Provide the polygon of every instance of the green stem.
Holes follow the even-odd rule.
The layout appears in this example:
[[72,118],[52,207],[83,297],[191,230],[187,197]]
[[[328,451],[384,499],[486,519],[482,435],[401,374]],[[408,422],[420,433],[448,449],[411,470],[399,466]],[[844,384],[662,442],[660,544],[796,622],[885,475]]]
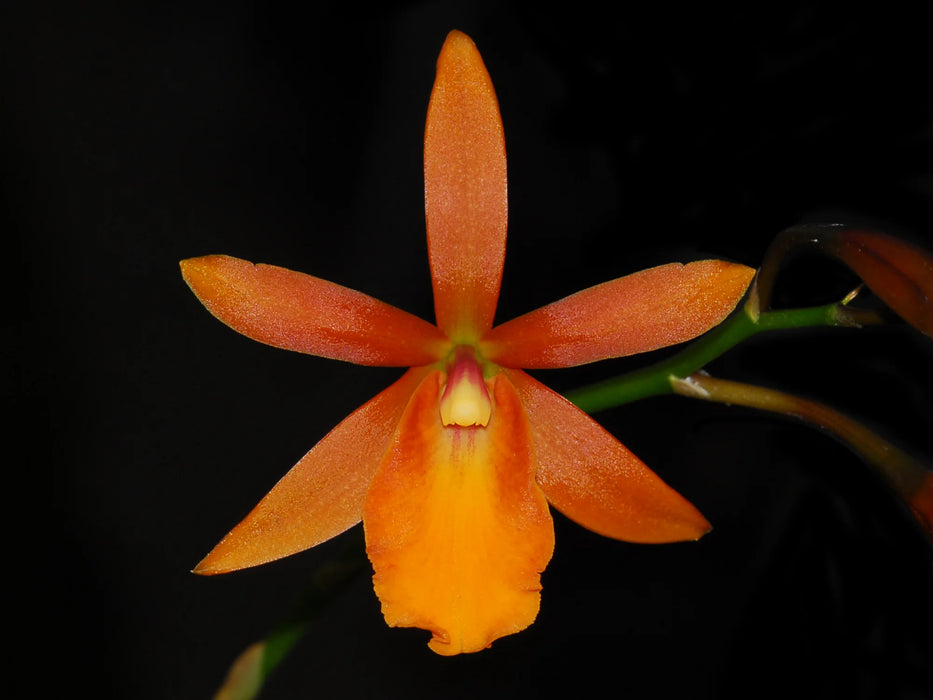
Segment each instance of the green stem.
[[879,321],[872,312],[865,312],[847,307],[848,298],[843,302],[808,308],[758,312],[757,295],[753,286],[749,300],[741,310],[676,355],[656,364],[609,380],[568,392],[566,398],[588,413],[594,412],[652,396],[672,393],[671,378],[684,378],[696,372],[737,344],[761,332],[774,330],[823,326],[859,326]]

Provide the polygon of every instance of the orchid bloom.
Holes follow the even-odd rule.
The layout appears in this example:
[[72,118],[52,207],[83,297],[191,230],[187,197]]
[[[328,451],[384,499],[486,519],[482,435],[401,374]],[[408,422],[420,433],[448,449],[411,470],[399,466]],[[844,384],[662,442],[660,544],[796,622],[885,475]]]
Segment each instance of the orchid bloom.
[[374,570],[374,584],[387,624],[431,630],[430,648],[443,655],[480,651],[497,639],[524,629],[536,619],[540,599],[540,576],[553,553],[554,531],[548,504],[592,531],[629,542],[658,543],[699,539],[710,527],[703,516],[590,417],[522,370],[565,367],[651,350],[693,338],[721,322],[740,300],[754,273],[749,267],[717,260],[663,265],[592,287],[493,328],[504,260],[507,218],[506,163],[503,129],[491,80],[471,38],[454,30],[443,45],[427,116],[424,154],[427,239],[436,315],[436,326],[359,292],[311,276],[221,255],[182,261],[183,278],[211,314],[245,336],[277,347],[365,365],[410,367],[400,379],[347,417],[302,458],[194,570],[201,574],[216,574],[261,564],[313,547],[363,521],[367,553]]

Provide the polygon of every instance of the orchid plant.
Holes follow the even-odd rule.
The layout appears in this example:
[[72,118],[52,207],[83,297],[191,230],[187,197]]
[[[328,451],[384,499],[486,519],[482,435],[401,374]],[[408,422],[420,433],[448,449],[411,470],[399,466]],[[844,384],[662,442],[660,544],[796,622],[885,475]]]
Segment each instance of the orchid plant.
[[[933,511],[933,480],[925,467],[908,456],[878,447],[880,439],[829,408],[772,391],[717,380],[702,372],[707,362],[754,333],[785,327],[870,324],[880,320],[875,312],[856,311],[850,299],[814,309],[775,311],[769,307],[770,288],[781,261],[793,248],[814,243],[843,260],[897,313],[930,336],[933,260],[899,240],[843,227],[800,227],[781,237],[757,276],[751,267],[719,260],[667,264],[597,285],[499,325],[493,325],[505,256],[507,204],[504,132],[492,83],[473,41],[455,30],[442,46],[427,115],[424,144],[425,212],[436,325],[364,294],[306,274],[217,254],[181,262],[184,280],[212,315],[247,337],[281,348],[364,365],[408,367],[397,381],[343,420],[284,476],[262,500],[194,569],[197,574],[219,574],[258,565],[308,549],[362,522],[375,590],[387,624],[429,630],[429,648],[442,655],[481,651],[501,637],[521,631],[534,621],[540,606],[540,577],[555,548],[550,506],[597,534],[629,542],[662,543],[700,539],[711,527],[702,515],[587,413],[659,393],[671,393],[797,415],[835,432],[881,471],[928,530]],[[569,367],[649,351],[702,337],[684,351],[655,366],[561,397],[524,370]],[[231,683],[256,688],[272,665],[267,644],[246,653]],[[745,305],[732,314],[751,286]]]

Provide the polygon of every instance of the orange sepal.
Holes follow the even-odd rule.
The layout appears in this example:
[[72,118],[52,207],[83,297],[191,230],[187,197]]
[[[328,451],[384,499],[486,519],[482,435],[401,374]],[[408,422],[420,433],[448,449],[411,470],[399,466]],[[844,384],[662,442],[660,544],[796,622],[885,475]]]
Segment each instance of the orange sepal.
[[528,421],[514,388],[501,374],[487,381],[494,409],[486,427],[443,427],[437,406],[445,374],[437,371],[421,382],[405,412],[392,445],[367,494],[363,515],[368,554],[374,568],[374,586],[389,626],[418,627],[433,632],[430,648],[441,655],[480,651],[500,637],[521,631],[534,621],[540,604],[540,575],[552,555],[555,534],[547,503],[534,481],[535,457]]
[[685,264],[674,263],[645,270],[586,289],[500,325],[490,331],[479,346],[488,360],[504,366],[530,369],[566,367],[653,350],[692,339],[721,322],[734,308],[743,295],[754,274],[754,270],[745,266],[718,260],[707,260]]
[[308,549],[341,533],[360,521],[366,491],[391,440],[405,407],[418,384],[429,370],[422,368],[410,370],[397,381],[347,417],[302,458],[273,488],[262,500],[193,570],[199,574],[220,574],[265,563]]
[[507,221],[506,163],[504,133],[493,85],[480,55],[471,39],[461,32],[453,31],[447,36],[437,63],[437,72],[426,119],[424,151],[425,201],[428,248],[438,326],[456,342],[472,342],[492,326],[499,291],[505,252]]
[[520,370],[505,370],[506,374],[517,390],[529,418],[538,457],[537,481],[551,505],[574,521],[599,534],[625,541],[641,543],[664,543],[698,539],[712,528],[695,507],[669,486],[600,425],[565,399]]
[[214,316],[235,330],[250,338],[276,347],[359,364],[404,367],[428,364],[442,356],[448,345],[446,338],[435,326],[415,316],[360,292],[312,276],[275,266],[258,264],[228,256],[214,255],[185,260],[180,263],[183,277],[197,297]]

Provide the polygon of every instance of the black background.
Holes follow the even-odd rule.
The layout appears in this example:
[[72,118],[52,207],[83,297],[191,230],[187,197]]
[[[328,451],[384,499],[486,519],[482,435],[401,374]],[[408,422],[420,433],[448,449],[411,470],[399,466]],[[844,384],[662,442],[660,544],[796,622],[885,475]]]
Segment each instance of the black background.
[[[327,1],[299,11],[286,4],[187,2],[7,3],[0,10],[0,225],[5,243],[4,394],[14,413],[5,460],[7,619],[25,615],[6,635],[30,662],[7,671],[32,697],[74,690],[114,698],[206,698],[219,683],[230,661],[285,613],[317,567],[341,551],[341,538],[288,560],[233,575],[200,579],[188,571],[296,460],[345,415],[394,379],[399,370],[362,368],[280,351],[241,338],[205,313],[178,276],[177,260],[215,252],[277,264],[339,282],[432,318],[423,229],[421,138],[436,56],[448,30],[459,27],[477,41],[498,90],[509,152],[510,240],[498,318],[503,320],[591,284],[659,263],[717,255],[755,266],[778,230],[802,221],[869,222],[933,248],[931,54],[926,19],[868,5],[862,10],[807,3],[718,12],[670,7],[613,9],[585,1],[543,9],[532,3],[382,3],[374,9]],[[556,515],[557,549],[544,578],[543,609],[533,627],[479,654],[445,660],[427,651],[424,631],[386,629],[366,575],[328,609],[268,686],[263,698],[525,697],[556,690],[634,698],[810,696],[860,698],[931,698],[933,556],[929,547],[862,463],[818,431],[751,411],[669,397],[607,411],[597,417],[706,514],[716,529],[698,544],[645,547],[604,540]],[[930,341],[901,325],[863,331],[809,331],[756,339],[711,366],[716,375],[777,386],[836,404],[928,459],[931,452]],[[814,256],[782,276],[782,303],[824,303],[840,297],[857,282],[836,264]],[[629,370],[655,356],[538,375],[560,391]]]

